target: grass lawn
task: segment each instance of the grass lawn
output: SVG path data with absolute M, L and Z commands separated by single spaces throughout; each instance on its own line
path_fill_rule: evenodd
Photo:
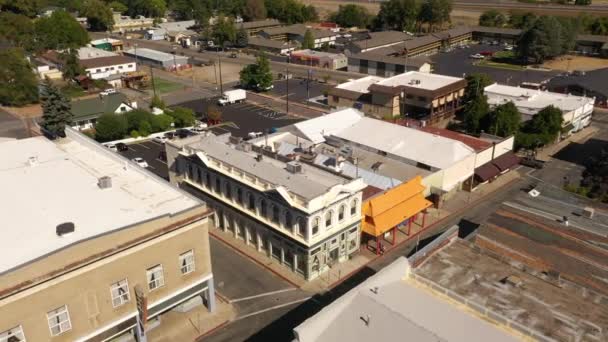
M 183 85 L 166 80 L 161 78 L 155 77 L 153 80 L 157 92 L 162 94 L 167 93 L 173 92 L 177 90 L 183 89 L 184 87 Z
M 68 84 L 61 88 L 62 93 L 70 99 L 85 96 L 87 93 L 80 87 L 76 85 L 70 84 Z
M 493 56 L 494 58 L 505 59 L 515 59 L 515 55 L 516 56 L 514 51 L 496 51 Z
M 509 70 L 522 71 L 526 69 L 523 66 L 505 63 L 500 63 L 487 60 L 484 60 L 477 63 L 478 66 L 490 67 Z

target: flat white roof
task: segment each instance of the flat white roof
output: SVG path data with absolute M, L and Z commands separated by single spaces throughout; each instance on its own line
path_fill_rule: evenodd
M 488 103 L 492 105 L 497 105 L 504 104 L 511 101 L 519 108 L 522 113 L 529 114 L 534 114 L 546 107 L 552 105 L 560 109 L 565 112 L 570 112 L 588 104 L 593 105 L 594 99 L 592 98 L 552 92 L 546 91 L 523 88 L 514 86 L 502 85 L 495 83 L 484 88 L 484 92 L 488 97 Z
M 402 257 L 384 269 L 324 308 L 318 313 L 305 321 L 294 329 L 298 342 L 370 341 L 455 342 L 484 341 L 501 342 L 514 342 L 519 340 L 516 336 L 475 315 L 472 310 L 466 310 L 435 294 L 429 289 L 422 286 L 406 275 L 409 265 L 407 260 Z
M 118 56 L 119 55 L 113 52 L 100 49 L 93 47 L 86 46 L 78 49 L 78 59 L 83 60 L 95 58 L 104 57 Z
M 386 79 L 381 77 L 375 76 L 367 76 L 362 78 L 349 81 L 336 86 L 336 88 L 348 90 L 360 93 L 369 93 L 368 88 L 373 84 L 378 83 Z
M 394 77 L 387 78 L 377 84 L 392 87 L 401 86 L 405 86 L 419 88 L 429 90 L 435 90 L 459 81 L 463 79 L 462 78 L 414 71 L 410 71 L 405 73 L 393 76 Z
M 136 55 L 139 57 L 146 58 L 162 62 L 167 61 L 173 61 L 174 55 L 160 51 L 146 48 L 139 48 L 135 49 L 125 50 L 124 53 L 130 56 Z M 174 56 L 179 60 L 189 57 L 176 55 L 178 56 Z
M 354 109 L 350 108 L 328 114 L 315 118 L 299 122 L 278 130 L 281 131 L 287 131 L 306 139 L 315 144 L 317 144 L 325 141 L 325 136 L 332 135 L 357 122 L 364 116 L 364 114 Z
M 110 38 L 101 38 L 103 39 L 92 40 L 90 43 L 90 44 L 95 45 L 106 43 L 117 43 L 122 41 L 116 39 Z
M 0 274 L 18 266 L 27 263 L 71 244 L 127 226 L 168 214 L 173 214 L 200 205 L 201 202 L 180 191 L 111 151 L 81 136 L 74 138 L 65 138 L 55 144 L 43 137 L 37 137 L 0 143 L 0 187 L 3 191 L 2 212 L 2 227 L 0 237 L 4 245 L 0 252 Z M 56 235 L 56 225 L 72 221 L 75 225 L 75 233 L 60 237 Z M 98 187 L 98 177 L 111 176 L 112 187 L 104 190 Z M 38 159 L 32 166 L 28 162 L 31 156 Z

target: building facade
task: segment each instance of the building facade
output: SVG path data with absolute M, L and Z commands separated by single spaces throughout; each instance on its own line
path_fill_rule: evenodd
M 140 288 L 147 300 L 147 330 L 162 323 L 162 314 L 169 310 L 186 311 L 204 303 L 211 312 L 215 310 L 214 284 L 209 252 L 208 231 L 211 212 L 208 207 L 193 197 L 176 189 L 114 153 L 74 131 L 66 129 L 67 138 L 55 143 L 39 137 L 0 144 L 1 153 L 14 168 L 2 170 L 2 188 L 18 188 L 25 196 L 13 198 L 4 219 L 20 233 L 3 231 L 3 240 L 21 241 L 24 233 L 27 237 L 28 249 L 19 243 L 3 248 L 0 269 L 0 341 L 107 341 L 115 338 L 132 339 L 138 313 L 135 287 Z M 25 214 L 31 204 L 46 214 Z M 36 179 L 53 178 L 53 182 L 31 182 Z M 62 201 L 55 200 L 61 191 Z
M 124 74 L 137 71 L 137 67 L 134 59 L 124 56 L 114 56 L 110 57 L 102 57 L 80 60 L 79 62 L 85 70 L 87 75 L 94 80 L 106 78 L 112 75 Z
M 217 137 L 205 137 L 199 141 L 177 145 L 171 142 L 166 144 L 168 163 L 170 167 L 170 181 L 202 198 L 215 209 L 215 228 L 233 235 L 270 259 L 280 263 L 307 280 L 312 280 L 328 269 L 332 264 L 344 261 L 359 250 L 361 196 L 365 184 L 359 179 L 349 179 L 294 161 L 290 161 L 245 143 L 232 146 Z
M 312 50 L 306 49 L 304 50 L 293 51 L 290 55 L 290 63 L 305 65 L 334 70 L 343 70 L 347 68 L 348 60 L 344 54 L 338 54 L 316 51 Z

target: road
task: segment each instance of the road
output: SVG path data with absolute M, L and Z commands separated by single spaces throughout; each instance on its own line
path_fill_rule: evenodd
M 0 137 L 3 137 L 19 139 L 30 137 L 31 135 L 27 128 L 26 128 L 23 120 L 16 118 L 2 109 L 0 109 Z

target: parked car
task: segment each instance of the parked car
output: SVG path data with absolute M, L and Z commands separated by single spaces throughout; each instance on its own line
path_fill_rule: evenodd
M 485 57 L 490 57 L 494 55 L 494 52 L 490 51 L 483 51 L 479 53 L 481 55 Z
M 508 45 L 504 47 L 504 50 L 507 51 L 513 51 L 514 49 L 515 48 L 511 45 Z
M 237 58 L 238 56 L 236 52 L 232 52 L 229 56 L 231 58 Z
M 261 132 L 249 132 L 247 136 L 249 137 L 247 138 L 253 139 L 259 137 L 260 137 L 264 134 Z
M 193 135 L 193 132 L 187 129 L 179 129 L 174 133 L 180 138 L 185 138 L 189 136 Z
M 120 152 L 128 151 L 129 149 L 128 145 L 124 143 L 117 143 L 116 146 L 117 150 Z
M 114 144 L 105 144 L 105 146 L 109 149 L 114 152 L 117 152 L 118 151 L 116 145 Z
M 266 87 L 262 87 L 262 86 L 258 84 L 255 88 L 258 92 L 262 92 L 272 90 L 274 87 L 274 85 L 272 84 Z
M 205 127 L 199 126 L 192 128 L 191 131 L 198 134 L 206 131 L 206 125 Z
M 522 165 L 523 165 L 537 169 L 542 169 L 544 166 L 544 161 L 529 156 L 527 157 L 521 158 L 520 163 Z
M 164 135 L 165 138 L 170 139 L 174 139 L 175 137 L 175 132 L 165 132 Z
M 132 161 L 136 163 L 139 166 L 143 168 L 147 168 L 148 167 L 148 163 L 142 158 L 140 157 L 137 157 L 132 159 Z
M 473 54 L 469 56 L 470 58 L 477 59 L 482 59 L 486 58 L 482 55 L 478 53 L 474 54 Z
M 152 140 L 157 143 L 161 144 L 165 144 L 165 143 L 168 139 L 166 137 L 162 136 L 157 136 L 152 139 Z
M 104 90 L 99 93 L 102 96 L 106 96 L 108 95 L 117 93 L 117 90 L 113 88 L 109 88 Z

